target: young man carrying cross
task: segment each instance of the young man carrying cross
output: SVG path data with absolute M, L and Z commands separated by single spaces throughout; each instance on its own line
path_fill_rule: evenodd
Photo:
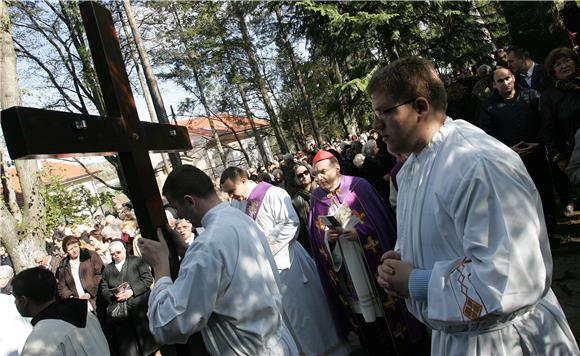
M 390 152 L 411 154 L 397 176 L 399 185 L 397 213 L 397 244 L 394 250 L 386 252 L 378 269 L 378 283 L 389 292 L 405 299 L 412 314 L 432 329 L 432 355 L 576 355 L 580 352 L 561 308 L 551 288 L 552 260 L 539 195 L 520 158 L 515 152 L 473 125 L 461 120 L 454 121 L 445 114 L 447 103 L 445 89 L 433 66 L 428 60 L 417 57 L 408 57 L 393 62 L 375 73 L 368 86 L 375 115 L 374 127 L 380 133 Z
M 282 302 L 274 260 L 263 234 L 248 216 L 219 199 L 210 178 L 202 171 L 192 166 L 184 165 L 173 170 L 169 175 L 163 188 L 163 193 L 180 217 L 188 219 L 195 226 L 203 226 L 204 230 L 188 248 L 178 233 L 172 231 L 164 237 L 160 228 L 157 233 L 159 241 L 140 239 L 139 243 L 142 256 L 153 268 L 156 282 L 149 299 L 148 317 L 150 321 L 150 329 L 157 340 L 163 343 L 185 343 L 194 332 L 201 331 L 206 349 L 213 355 L 297 355 L 296 344 L 281 318 Z M 175 246 L 182 259 L 177 279 L 172 283 L 170 276 L 166 238 Z

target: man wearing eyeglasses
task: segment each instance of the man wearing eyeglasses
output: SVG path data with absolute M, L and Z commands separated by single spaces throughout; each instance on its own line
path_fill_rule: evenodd
M 446 96 L 443 84 L 430 61 L 416 56 L 398 60 L 375 72 L 367 88 L 375 115 L 374 125 L 392 153 L 410 153 L 409 158 L 397 176 L 399 185 L 397 213 L 397 247 L 383 254 L 377 282 L 390 293 L 405 299 L 411 313 L 432 329 L 432 355 L 474 355 L 557 354 L 576 355 L 580 352 L 561 308 L 551 288 L 552 259 L 539 195 L 518 154 L 473 125 L 461 120 L 454 121 L 446 115 Z

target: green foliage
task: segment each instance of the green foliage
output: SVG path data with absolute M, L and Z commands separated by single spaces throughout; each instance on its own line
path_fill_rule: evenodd
M 82 186 L 71 188 L 66 187 L 57 176 L 50 176 L 45 184 L 40 191 L 45 200 L 47 216 L 47 228 L 51 231 L 56 228 L 62 223 L 71 224 L 78 224 L 88 222 L 97 212 L 100 206 L 105 206 L 112 207 L 112 196 L 109 192 L 100 193 L 98 197 L 93 195 L 88 189 Z

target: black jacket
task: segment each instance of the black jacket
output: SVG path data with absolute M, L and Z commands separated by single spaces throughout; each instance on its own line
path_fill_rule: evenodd
M 542 135 L 551 158 L 560 153 L 566 160 L 574 147 L 574 135 L 580 127 L 580 92 L 566 91 L 553 87 L 543 93 L 541 99 Z
M 513 99 L 506 101 L 495 90 L 490 97 L 483 103 L 480 113 L 480 128 L 503 143 L 510 147 L 522 141 L 532 143 L 541 142 L 539 132 L 541 127 L 540 104 L 540 95 L 536 90 L 530 89 L 517 88 L 516 94 Z
M 112 355 L 148 355 L 154 353 L 157 348 L 156 343 L 148 328 L 149 323 L 147 318 L 148 300 L 153 279 L 150 268 L 140 257 L 128 255 L 121 270 L 117 270 L 113 261 L 105 267 L 102 275 L 101 294 L 106 304 L 114 303 L 114 289 L 124 282 L 128 282 L 135 294 L 127 302 L 129 317 L 125 319 L 107 320 L 106 332 L 111 348 Z

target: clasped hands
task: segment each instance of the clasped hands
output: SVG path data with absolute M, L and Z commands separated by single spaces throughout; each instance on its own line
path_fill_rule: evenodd
M 405 298 L 409 297 L 409 277 L 413 267 L 410 263 L 402 261 L 399 253 L 391 250 L 384 253 L 381 258 L 381 263 L 378 267 L 378 271 L 377 282 L 387 293 L 398 297 Z
M 520 142 L 512 146 L 511 149 L 515 151 L 520 157 L 524 157 L 529 155 L 535 152 L 536 151 L 540 148 L 540 144 L 538 143 L 530 143 L 522 141 L 520 141 Z

